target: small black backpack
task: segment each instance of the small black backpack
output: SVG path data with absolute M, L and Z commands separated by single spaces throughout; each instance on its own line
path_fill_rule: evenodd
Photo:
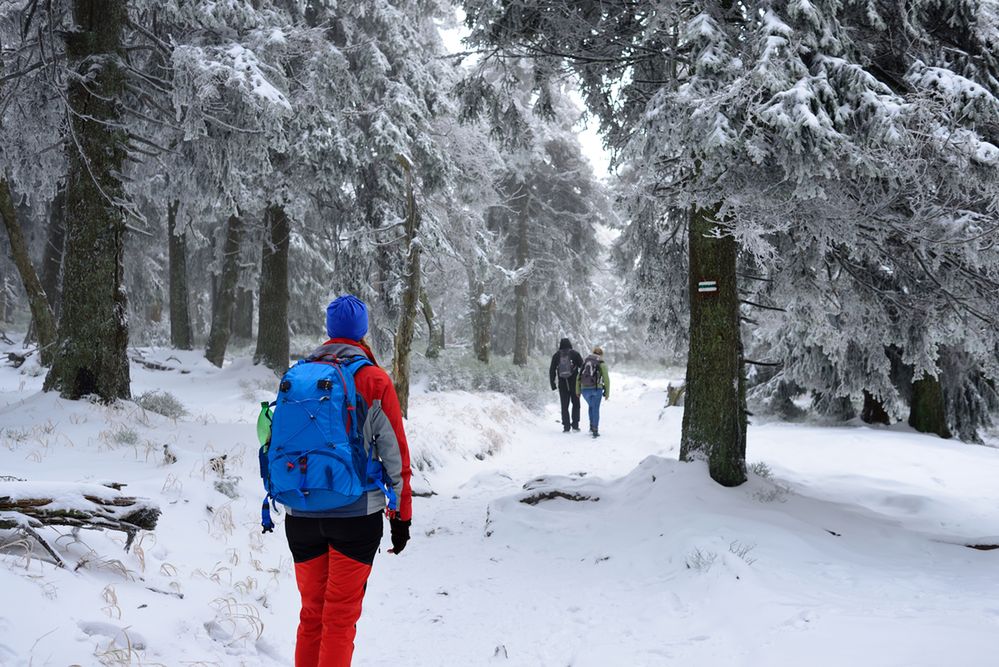
M 559 359 L 557 372 L 559 378 L 568 379 L 574 374 L 575 368 L 571 356 L 571 350 L 561 350 L 559 353 Z

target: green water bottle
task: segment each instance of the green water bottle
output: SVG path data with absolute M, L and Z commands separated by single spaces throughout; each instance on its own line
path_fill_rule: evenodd
M 261 410 L 257 420 L 257 433 L 258 439 L 262 447 L 266 450 L 269 446 L 273 417 L 273 412 L 269 402 L 263 401 L 261 404 Z

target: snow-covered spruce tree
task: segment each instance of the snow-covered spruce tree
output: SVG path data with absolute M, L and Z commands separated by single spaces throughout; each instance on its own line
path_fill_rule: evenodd
M 66 174 L 66 154 L 59 142 L 67 117 L 65 111 L 65 57 L 63 39 L 47 39 L 51 35 L 66 29 L 69 7 L 64 3 L 56 3 L 46 11 L 30 12 L 29 3 L 6 3 L 0 9 L 0 205 L 12 256 L 32 313 L 31 337 L 39 342 L 41 360 L 48 366 L 55 353 L 57 337 L 54 300 L 59 294 L 52 283 L 51 264 L 38 261 L 41 257 L 31 239 L 47 237 L 43 223 L 49 201 L 55 198 L 59 182 Z M 12 277 L 3 281 L 5 317 L 13 300 L 15 282 Z
M 735 244 L 739 253 L 771 270 L 770 289 L 782 283 L 781 305 L 792 299 L 804 304 L 786 319 L 809 333 L 801 338 L 815 340 L 815 328 L 828 319 L 855 320 L 852 326 L 838 330 L 834 344 L 845 352 L 855 333 L 871 371 L 886 379 L 888 364 L 874 361 L 888 343 L 900 342 L 910 364 L 933 373 L 938 339 L 930 335 L 902 341 L 887 336 L 885 308 L 831 313 L 804 288 L 833 261 L 833 270 L 853 271 L 866 260 L 870 265 L 892 253 L 936 287 L 935 294 L 950 304 L 928 331 L 979 339 L 973 348 L 995 355 L 994 299 L 987 300 L 997 264 L 989 255 L 994 227 L 987 224 L 995 210 L 996 152 L 990 133 L 995 112 L 994 81 L 995 7 L 993 3 L 942 3 L 792 2 L 576 3 L 551 13 L 534 2 L 509 2 L 498 13 L 492 4 L 466 2 L 477 37 L 550 63 L 553 73 L 568 63 L 579 74 L 592 109 L 605 117 L 609 140 L 621 149 L 620 158 L 645 164 L 637 195 L 662 216 L 677 208 L 691 212 L 687 247 L 706 238 L 694 232 L 706 222 L 712 242 Z M 724 433 L 710 414 L 701 434 L 691 432 L 692 415 L 685 420 L 685 454 L 706 450 L 714 478 L 726 484 L 739 483 L 742 454 L 738 417 Z M 691 299 L 719 297 L 725 281 L 735 281 L 737 253 L 728 251 L 721 273 L 701 276 L 689 267 Z M 738 414 L 739 372 L 709 379 L 694 373 L 690 379 L 726 383 L 722 414 Z M 723 331 L 708 324 L 691 305 L 691 345 Z M 717 280 L 719 292 L 696 292 L 699 280 Z M 965 29 L 955 51 L 953 29 L 942 25 L 960 25 Z M 687 402 L 686 412 L 706 412 Z M 948 274 L 938 285 L 930 276 Z
M 533 63 L 527 59 L 483 66 L 469 73 L 460 88 L 467 116 L 475 116 L 492 125 L 504 162 L 498 185 L 502 200 L 488 211 L 488 228 L 498 236 L 503 252 L 504 273 L 510 286 L 497 296 L 491 348 L 501 353 L 512 352 L 515 365 L 525 365 L 532 349 L 549 347 L 566 335 L 578 339 L 585 337 L 593 315 L 589 285 L 600 249 L 595 236 L 597 225 L 611 216 L 608 197 L 583 156 L 574 129 L 580 115 L 563 85 L 546 87 L 543 101 L 535 109 Z
M 424 286 L 430 296 L 439 295 L 441 325 L 452 332 L 452 337 L 461 341 L 466 340 L 478 360 L 487 364 L 491 357 L 492 317 L 496 307 L 496 295 L 508 288 L 507 275 L 503 262 L 500 237 L 487 224 L 488 212 L 500 205 L 501 197 L 496 187 L 505 167 L 501 143 L 492 135 L 486 122 L 468 116 L 460 121 L 454 117 L 441 116 L 435 120 L 435 136 L 440 137 L 444 152 L 452 157 L 454 177 L 448 187 L 435 190 L 426 197 L 426 215 L 440 222 L 425 229 L 424 244 L 427 251 Z
M 974 440 L 995 406 L 994 379 L 997 375 L 999 253 L 996 249 L 999 169 L 999 107 L 996 52 L 999 36 L 995 3 L 907 3 L 905 14 L 890 5 L 851 3 L 836 16 L 787 12 L 795 29 L 783 24 L 800 49 L 817 49 L 821 35 L 836 35 L 836 53 L 813 59 L 824 67 L 818 72 L 837 85 L 838 99 L 819 98 L 818 119 L 833 123 L 871 116 L 881 119 L 882 137 L 869 137 L 852 158 L 864 171 L 838 184 L 823 183 L 823 194 L 839 215 L 824 214 L 830 230 L 826 237 L 803 245 L 801 235 L 778 240 L 777 254 L 785 260 L 761 292 L 789 310 L 766 325 L 763 339 L 786 364 L 782 379 L 827 396 L 874 399 L 886 409 L 886 418 L 901 419 L 908 401 L 910 423 L 920 430 Z
M 315 158 L 298 162 L 288 186 L 293 190 L 303 174 L 318 186 L 310 196 L 317 206 L 315 226 L 326 246 L 318 245 L 315 251 L 333 263 L 332 284 L 325 285 L 327 292 L 354 292 L 372 305 L 371 333 L 378 349 L 391 349 L 406 282 L 405 267 L 408 248 L 403 244 L 407 202 L 405 176 L 397 156 L 404 156 L 412 165 L 417 204 L 448 178 L 450 169 L 431 127 L 436 115 L 448 112 L 447 78 L 452 67 L 440 57 L 443 52 L 434 20 L 443 13 L 441 3 L 427 0 L 380 1 L 365 3 L 309 3 L 303 14 L 308 23 L 322 28 L 330 64 L 336 67 L 339 80 L 319 84 L 318 89 L 340 105 L 336 110 L 325 101 L 326 115 L 315 117 L 314 127 L 299 136 L 318 151 L 295 153 Z M 424 218 L 424 230 L 435 225 L 434 219 Z

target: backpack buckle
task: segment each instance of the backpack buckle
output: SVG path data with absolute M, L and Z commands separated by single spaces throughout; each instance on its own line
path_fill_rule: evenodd
M 317 387 L 321 390 L 328 391 L 332 389 L 332 380 L 328 379 L 320 379 L 317 383 Z

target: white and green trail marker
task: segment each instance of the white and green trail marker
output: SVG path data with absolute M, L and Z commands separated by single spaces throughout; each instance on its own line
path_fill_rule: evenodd
M 718 288 L 717 285 L 717 281 L 710 280 L 708 281 L 699 281 L 697 291 L 701 293 L 717 292 Z

